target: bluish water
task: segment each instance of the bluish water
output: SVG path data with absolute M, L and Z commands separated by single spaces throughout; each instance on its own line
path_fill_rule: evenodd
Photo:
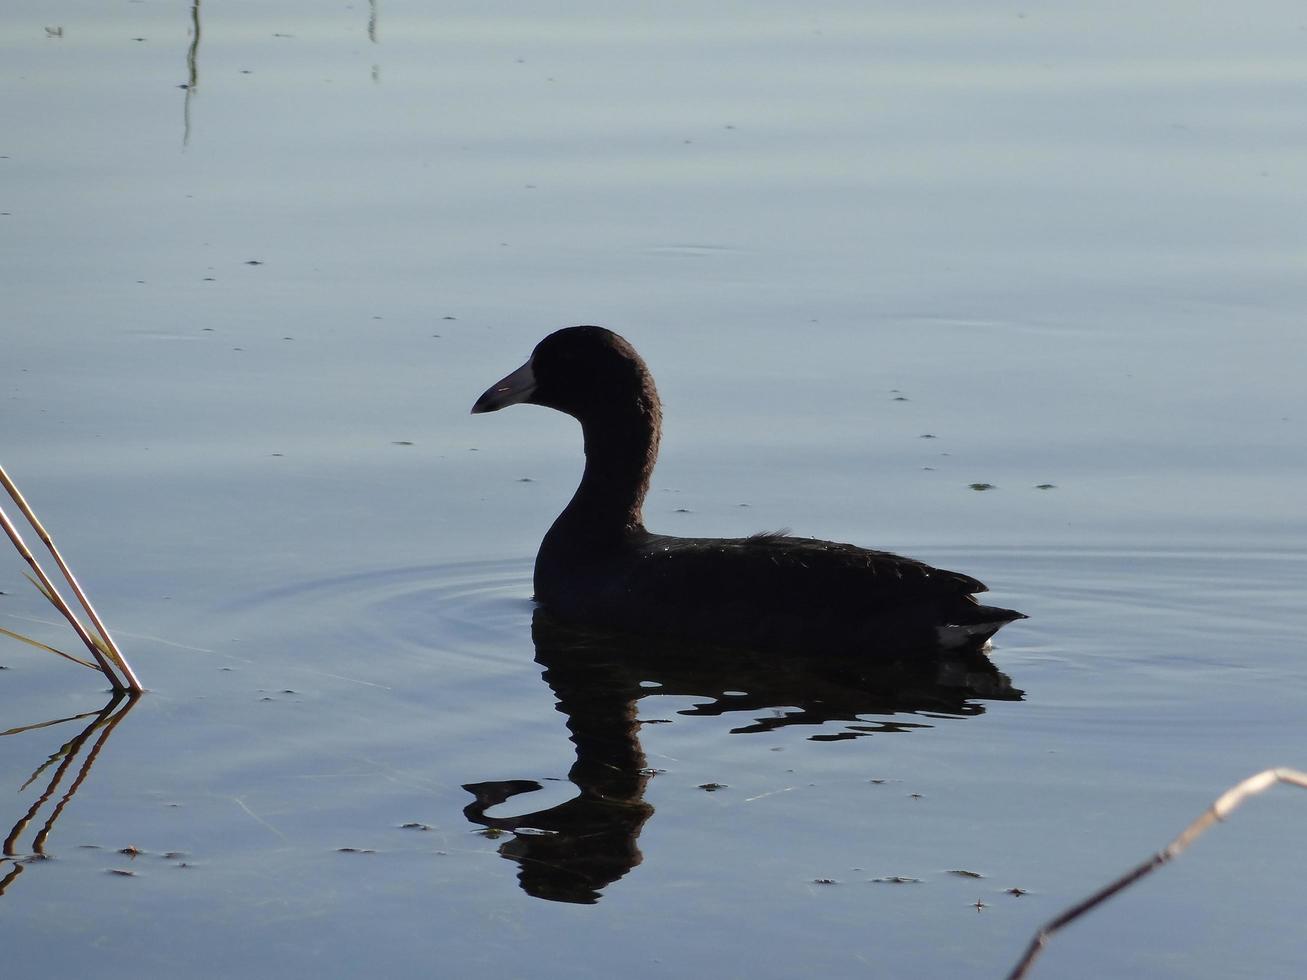
M 1002 975 L 1038 925 L 1163 844 L 1229 784 L 1267 765 L 1302 766 L 1304 534 L 1304 243 L 1303 18 L 1295 6 L 989 9 L 966 5 L 662 5 L 653 9 L 219 3 L 201 5 L 10 4 L 0 16 L 0 283 L 6 300 L 1 457 L 66 551 L 152 692 L 114 725 L 76 791 L 57 811 L 100 727 L 41 804 L 64 756 L 23 784 L 94 718 L 0 736 L 1 831 L 30 818 L 10 849 L 52 860 L 0 864 L 0 937 L 27 974 L 423 976 L 884 976 Z M 470 418 L 471 401 L 557 325 L 600 321 L 629 337 L 653 367 L 666 407 L 664 447 L 646 517 L 659 532 L 736 535 L 771 527 L 902 551 L 982 578 L 998 601 L 1032 615 L 1002 632 L 993 659 L 1024 700 L 929 687 L 908 704 L 861 701 L 802 671 L 779 690 L 754 677 L 688 673 L 638 659 L 607 689 L 533 643 L 529 563 L 581 470 L 575 423 L 539 409 Z M 1054 940 L 1035 976 L 1285 977 L 1302 971 L 1302 879 L 1291 858 L 1305 803 L 1283 788 L 1249 804 L 1184 856 Z M 105 700 L 95 675 L 0 637 L 0 732 L 98 710 Z M 561 854 L 547 826 L 616 758 L 628 807 L 590 827 L 606 847 Z M 70 646 L 13 559 L 0 564 L 0 625 Z M 619 718 L 643 673 L 638 726 L 602 728 L 616 757 L 571 742 L 593 704 Z M 608 861 L 590 903 L 541 899 L 598 852 Z M 470 785 L 519 795 L 468 816 Z

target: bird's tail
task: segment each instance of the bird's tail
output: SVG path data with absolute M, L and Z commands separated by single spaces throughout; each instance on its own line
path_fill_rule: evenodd
M 974 604 L 961 608 L 948 624 L 937 627 L 937 640 L 942 649 L 978 648 L 986 644 L 995 633 L 1006 624 L 1016 620 L 1028 618 L 1025 614 L 1007 608 Z

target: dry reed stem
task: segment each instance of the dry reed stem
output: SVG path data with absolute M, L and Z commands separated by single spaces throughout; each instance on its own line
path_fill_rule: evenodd
M 1281 782 L 1307 789 L 1307 773 L 1287 768 L 1274 768 L 1265 770 L 1247 778 L 1224 792 L 1215 802 L 1163 849 L 1118 878 L 1048 922 L 1039 929 L 1020 960 L 1008 976 L 1006 980 L 1022 980 L 1053 934 L 1141 878 L 1177 856 L 1215 822 L 1222 821 L 1247 799 Z
M 5 470 L 0 465 L 0 481 L 48 549 L 96 629 L 103 644 L 97 642 L 86 629 L 60 594 L 53 582 L 27 547 L 17 529 L 0 507 L 0 522 L 16 548 L 40 580 L 49 599 L 71 624 L 79 637 L 88 648 L 115 690 L 125 689 L 140 693 L 142 686 L 58 550 L 49 534 Z M 113 660 L 126 679 L 126 683 L 122 682 L 107 661 Z
M 17 529 L 4 511 L 0 507 L 0 524 L 20 554 L 37 575 L 42 591 L 50 601 L 68 621 L 83 642 L 92 653 L 102 673 L 108 678 L 116 689 L 120 689 L 122 684 L 106 659 L 38 562 L 26 545 Z
M 0 627 L 0 634 L 5 635 L 19 641 L 47 651 L 70 661 L 97 671 L 101 670 L 97 665 L 59 650 L 25 635 Z
M 129 689 L 138 692 L 143 689 L 127 661 L 54 543 L 53 539 L 4 469 L 0 465 L 0 480 L 49 551 L 103 641 L 108 653 L 127 679 Z

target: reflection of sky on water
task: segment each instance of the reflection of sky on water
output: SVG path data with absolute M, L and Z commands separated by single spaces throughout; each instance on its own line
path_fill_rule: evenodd
M 60 817 L 48 861 L 28 866 L 3 896 L 12 954 L 52 975 L 99 974 L 246 972 L 424 975 L 433 959 L 503 975 L 652 976 L 752 971 L 948 975 L 1006 969 L 1038 922 L 1160 844 L 1230 782 L 1300 751 L 1304 306 L 1301 10 L 1285 2 L 1198 11 L 1191 4 L 1015 10 L 887 4 L 508 7 L 210 2 L 190 75 L 191 5 L 7 4 L 0 13 L 0 287 L 6 300 L 3 454 L 151 688 Z M 833 737 L 878 715 L 735 735 L 756 716 L 694 710 L 696 696 L 649 695 L 639 743 L 652 769 L 638 865 L 583 911 L 525 899 L 495 842 L 472 833 L 463 783 L 531 781 L 544 787 L 487 815 L 566 805 L 575 750 L 529 639 L 529 556 L 576 483 L 580 444 L 572 422 L 528 409 L 491 422 L 466 416 L 470 400 L 554 326 L 597 320 L 630 336 L 654 368 L 668 415 L 647 521 L 665 533 L 742 534 L 769 527 L 890 548 L 973 573 L 1033 618 L 1005 631 L 995 661 L 1028 695 L 900 736 Z M 1139 893 L 1059 938 L 1040 970 L 1072 962 L 1100 974 L 1208 976 L 1295 965 L 1301 883 L 1276 871 L 1299 809 L 1272 796 L 1247 807 Z M 26 648 L 0 647 L 3 727 L 78 713 L 85 673 Z M 0 561 L 0 624 L 45 637 L 40 597 Z M 137 859 L 135 881 L 107 879 L 101 853 L 79 845 L 193 854 L 186 872 Z M 0 739 L 0 770 L 17 786 L 36 765 L 21 736 Z

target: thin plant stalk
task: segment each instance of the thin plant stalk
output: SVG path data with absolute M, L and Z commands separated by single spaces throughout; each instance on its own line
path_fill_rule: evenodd
M 0 524 L 20 554 L 36 574 L 42 592 L 68 621 L 83 642 L 92 653 L 101 671 L 111 682 L 116 689 L 121 689 L 122 684 L 102 652 L 73 612 L 26 545 L 17 529 L 4 511 L 0 508 Z
M 59 551 L 52 538 L 4 469 L 0 465 L 0 481 L 13 498 L 56 562 L 72 590 L 93 624 L 112 658 L 127 680 L 128 689 L 139 692 L 143 689 L 130 666 Z
M 0 634 L 49 652 L 75 663 L 99 672 L 99 667 L 95 664 L 64 652 L 22 634 L 0 627 Z
M 1043 925 L 1032 939 L 1021 959 L 1008 976 L 1006 980 L 1022 980 L 1053 934 L 1141 878 L 1177 856 L 1214 823 L 1222 821 L 1247 799 L 1281 782 L 1307 789 L 1307 773 L 1287 768 L 1274 768 L 1265 770 L 1247 778 L 1224 792 L 1214 803 L 1165 847 L 1121 876 Z
M 65 617 L 91 652 L 102 671 L 116 690 L 128 689 L 137 692 L 142 690 L 141 684 L 54 543 L 52 538 L 5 470 L 0 465 L 0 481 L 52 555 L 72 590 L 93 624 L 102 643 L 96 641 L 82 624 L 24 542 L 21 535 L 6 514 L 0 508 L 0 522 L 16 548 L 39 579 L 48 598 Z M 105 655 L 114 661 L 126 679 L 126 684 L 114 672 Z

